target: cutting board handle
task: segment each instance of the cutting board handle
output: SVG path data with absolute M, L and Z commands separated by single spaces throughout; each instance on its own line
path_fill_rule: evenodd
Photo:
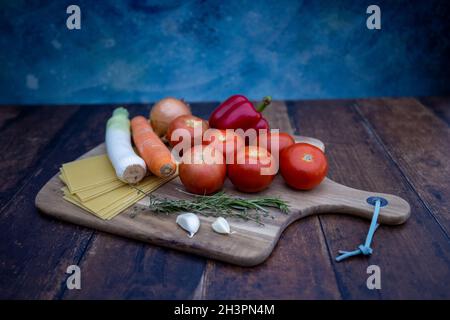
M 404 223 L 410 217 L 410 206 L 408 202 L 401 198 L 394 195 L 360 190 L 348 187 L 326 178 L 317 189 L 315 192 L 324 191 L 319 188 L 327 188 L 326 192 L 322 193 L 327 195 L 326 199 L 322 198 L 320 203 L 315 206 L 311 206 L 309 212 L 302 212 L 301 216 L 325 213 L 341 213 L 353 215 L 365 218 L 371 220 L 374 209 L 374 203 L 370 201 L 370 197 L 378 197 L 384 199 L 379 215 L 378 222 L 384 224 L 396 225 Z M 314 189 L 311 195 L 314 196 Z
M 320 198 L 320 204 L 314 205 L 306 208 L 300 212 L 300 218 L 313 214 L 332 213 L 341 213 L 353 215 L 369 219 L 371 219 L 374 211 L 374 205 L 368 202 L 369 197 L 379 197 L 386 200 L 380 211 L 378 222 L 384 224 L 398 225 L 403 223 L 410 217 L 410 207 L 407 201 L 397 196 L 374 192 L 370 192 L 351 188 L 335 182 L 330 179 L 326 178 L 318 187 L 308 192 L 308 197 L 313 202 Z M 310 144 L 315 146 L 325 152 L 325 147 L 322 141 L 314 138 L 302 136 L 294 136 L 296 141 Z

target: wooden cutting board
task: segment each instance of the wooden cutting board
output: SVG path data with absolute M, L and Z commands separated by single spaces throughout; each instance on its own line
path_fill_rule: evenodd
M 63 199 L 62 183 L 56 174 L 39 192 L 35 201 L 36 206 L 44 213 L 59 219 L 118 235 L 199 255 L 243 266 L 253 266 L 263 262 L 271 253 L 283 230 L 294 221 L 310 215 L 323 213 L 348 214 L 371 219 L 374 207 L 367 202 L 368 197 L 378 196 L 386 199 L 389 203 L 381 209 L 378 222 L 392 225 L 404 223 L 410 215 L 410 206 L 405 200 L 393 195 L 357 190 L 337 183 L 327 178 L 317 187 L 310 191 L 297 191 L 288 187 L 278 174 L 269 189 L 255 195 L 241 193 L 235 190 L 228 179 L 225 184 L 224 191 L 243 197 L 277 196 L 289 202 L 291 209 L 288 215 L 273 210 L 268 218 L 262 218 L 263 226 L 254 222 L 228 218 L 233 234 L 229 235 L 221 235 L 214 232 L 211 227 L 214 218 L 200 216 L 201 225 L 197 234 L 192 239 L 175 223 L 176 215 L 155 214 L 148 210 L 148 199 L 144 199 L 110 221 L 104 221 L 88 213 Z M 188 198 L 189 196 L 176 189 L 184 189 L 178 177 L 154 192 L 155 196 L 174 198 Z M 81 157 L 87 157 L 106 153 L 103 143 Z M 316 139 L 304 137 L 296 137 L 296 141 L 306 141 L 324 149 L 323 143 Z

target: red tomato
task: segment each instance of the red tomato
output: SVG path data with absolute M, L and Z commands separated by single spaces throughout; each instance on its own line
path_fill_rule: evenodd
M 238 162 L 227 165 L 228 176 L 230 180 L 237 189 L 244 192 L 258 192 L 267 188 L 274 179 L 276 172 L 269 174 L 263 175 L 261 171 L 262 167 L 268 169 L 275 161 L 275 160 L 266 149 L 253 146 L 248 146 L 242 151 L 238 153 Z
M 263 136 L 260 136 L 257 143 L 260 146 L 267 149 L 271 154 L 277 158 L 281 153 L 282 151 L 291 145 L 292 145 L 296 142 L 295 141 L 293 137 L 287 133 L 283 132 L 275 133 L 271 133 L 270 130 L 267 135 L 267 139 L 263 139 Z M 272 139 L 276 140 L 274 139 L 278 139 L 278 147 L 272 146 Z
M 174 119 L 169 125 L 166 137 L 172 147 L 183 141 L 184 138 L 175 138 L 175 136 L 172 136 L 175 130 L 180 129 L 185 129 L 187 134 L 189 135 L 186 137 L 191 139 L 190 147 L 198 143 L 202 143 L 202 138 L 203 134 L 209 127 L 208 122 L 198 117 L 191 115 L 183 115 Z
M 210 129 L 205 132 L 203 139 L 203 145 L 208 145 L 212 146 L 221 151 L 226 159 L 235 159 L 234 157 L 230 157 L 230 155 L 235 155 L 238 151 L 243 149 L 245 145 L 244 140 L 241 136 L 237 134 L 232 130 L 228 130 L 228 134 L 226 130 L 218 129 Z
M 281 153 L 280 160 L 280 170 L 281 174 L 288 185 L 296 189 L 303 190 L 310 190 L 320 184 L 327 174 L 328 166 L 327 160 L 325 154 L 317 147 L 304 143 L 297 143 L 290 146 Z
M 205 150 L 201 145 L 197 145 L 187 151 L 183 156 L 182 161 L 179 166 L 179 175 L 180 179 L 187 191 L 197 194 L 210 194 L 219 191 L 223 186 L 226 176 L 226 165 L 221 154 L 216 155 L 222 157 L 219 161 L 212 162 L 207 160 Z

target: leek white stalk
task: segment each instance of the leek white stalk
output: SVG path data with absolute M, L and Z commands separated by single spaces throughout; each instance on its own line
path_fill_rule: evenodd
M 131 144 L 131 139 L 129 115 L 128 111 L 124 107 L 114 109 L 112 117 L 107 121 L 105 142 L 108 156 L 116 172 L 118 178 L 123 181 L 131 184 L 139 182 L 145 177 L 146 171 L 146 165 L 144 160 L 135 153 Z

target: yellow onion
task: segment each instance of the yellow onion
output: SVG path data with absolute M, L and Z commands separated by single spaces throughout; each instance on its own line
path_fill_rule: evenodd
M 170 122 L 176 118 L 182 115 L 191 115 L 191 111 L 188 105 L 184 101 L 171 97 L 167 97 L 157 102 L 152 108 L 150 112 L 150 119 L 152 127 L 156 134 L 161 137 L 165 135 L 168 129 Z

